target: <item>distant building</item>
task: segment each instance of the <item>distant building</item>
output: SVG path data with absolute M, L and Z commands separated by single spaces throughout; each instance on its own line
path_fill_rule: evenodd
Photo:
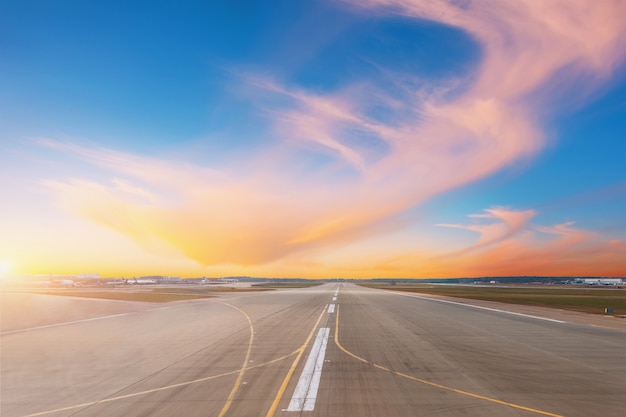
M 613 286 L 622 285 L 626 284 L 626 280 L 623 278 L 580 278 L 573 281 L 572 284 L 587 285 L 606 285 Z

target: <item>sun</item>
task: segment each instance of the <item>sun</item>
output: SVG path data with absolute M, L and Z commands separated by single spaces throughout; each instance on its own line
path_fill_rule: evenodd
M 11 271 L 11 267 L 10 263 L 1 259 L 0 260 L 0 275 L 6 274 L 10 272 Z

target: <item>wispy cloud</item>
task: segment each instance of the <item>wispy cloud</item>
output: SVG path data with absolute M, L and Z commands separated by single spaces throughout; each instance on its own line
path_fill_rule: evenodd
M 335 91 L 322 93 L 260 77 L 243 77 L 267 101 L 261 101 L 279 139 L 258 153 L 243 154 L 216 169 L 162 159 L 136 156 L 116 151 L 43 140 L 42 144 L 84 159 L 109 171 L 110 180 L 84 179 L 59 180 L 46 183 L 68 207 L 141 243 L 154 239 L 165 241 L 192 259 L 205 264 L 257 265 L 284 259 L 292 255 L 344 243 L 392 230 L 396 216 L 432 197 L 487 176 L 539 152 L 546 143 L 539 116 L 547 99 L 565 90 L 548 88 L 549 84 L 572 87 L 583 78 L 585 89 L 576 99 L 581 99 L 607 77 L 625 55 L 626 30 L 621 17 L 626 15 L 626 2 L 606 0 L 600 4 L 573 1 L 521 2 L 513 0 L 453 2 L 442 1 L 374 0 L 353 2 L 355 6 L 380 14 L 395 13 L 457 27 L 476 39 L 483 49 L 482 60 L 469 78 L 473 81 L 453 94 L 441 94 L 460 80 L 441 81 L 441 91 L 412 82 L 411 74 L 385 73 L 398 88 L 389 94 L 374 80 L 358 80 Z M 474 218 L 494 221 L 488 224 L 448 225 L 481 233 L 472 260 L 499 254 L 518 263 L 534 250 L 520 243 L 535 212 L 493 208 Z M 558 249 L 551 243 L 534 251 L 547 257 Z M 563 232 L 558 241 L 565 245 L 571 235 Z M 470 270 L 479 268 L 469 260 L 463 264 Z M 589 237 L 576 231 L 572 235 Z
M 381 13 L 393 13 L 440 22 L 466 31 L 483 46 L 483 59 L 477 81 L 469 95 L 488 94 L 500 99 L 519 99 L 550 80 L 556 82 L 563 81 L 570 82 L 583 72 L 592 77 L 585 80 L 587 85 L 607 77 L 624 58 L 623 44 L 626 36 L 621 16 L 626 12 L 626 5 L 620 0 L 610 0 L 592 4 L 583 0 L 556 0 L 548 2 L 521 2 L 514 0 L 429 1 L 419 0 L 361 0 L 349 2 L 358 7 L 366 7 Z M 559 79 L 553 79 L 558 71 Z
M 480 234 L 480 238 L 477 244 L 464 249 L 463 251 L 469 251 L 501 242 L 525 230 L 530 220 L 537 215 L 534 210 L 519 211 L 503 207 L 485 209 L 484 213 L 470 215 L 469 217 L 477 219 L 487 219 L 490 223 L 476 223 L 468 225 L 454 224 L 437 224 L 439 226 L 463 229 L 469 230 Z

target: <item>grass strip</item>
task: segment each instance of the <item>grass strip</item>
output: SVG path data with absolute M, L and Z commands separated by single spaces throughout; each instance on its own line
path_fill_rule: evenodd
M 480 287 L 445 285 L 406 284 L 393 286 L 388 284 L 360 284 L 368 287 L 392 290 L 439 295 L 452 297 L 472 299 L 524 305 L 538 306 L 568 310 L 596 314 L 605 314 L 605 308 L 613 308 L 613 315 L 620 316 L 626 315 L 626 290 L 620 289 L 607 289 L 603 288 L 591 289 L 578 288 L 574 289 L 554 288 L 541 288 L 531 287 L 527 288 L 511 287 Z

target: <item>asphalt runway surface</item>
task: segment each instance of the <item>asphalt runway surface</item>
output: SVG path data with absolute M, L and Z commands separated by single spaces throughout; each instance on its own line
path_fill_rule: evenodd
M 0 414 L 4 417 L 23 416 L 343 416 L 543 416 L 626 416 L 626 331 L 517 312 L 507 305 L 485 307 L 365 288 L 346 283 L 334 283 L 310 288 L 246 293 L 230 293 L 209 299 L 156 304 L 15 293 L 2 293 Z

